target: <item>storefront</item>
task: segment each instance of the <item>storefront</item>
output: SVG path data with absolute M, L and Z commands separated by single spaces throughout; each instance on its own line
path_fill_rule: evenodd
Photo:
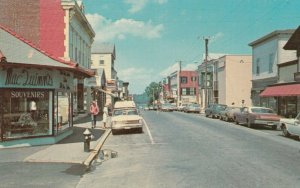
M 260 95 L 260 97 L 263 97 L 266 101 L 269 100 L 276 101 L 276 107 L 275 109 L 279 115 L 290 118 L 294 118 L 300 111 L 300 83 L 294 82 L 295 83 L 282 84 L 278 84 L 271 86 L 267 87 Z
M 74 74 L 70 71 L 57 68 L 44 68 L 41 66 L 35 66 L 24 68 L 20 68 L 22 65 L 15 66 L 14 64 L 6 63 L 5 65 L 1 64 L 0 75 L 0 129 L 0 133 L 1 141 L 11 140 L 24 138 L 37 137 L 54 136 L 65 130 L 67 128 L 72 126 L 72 115 L 73 79 Z

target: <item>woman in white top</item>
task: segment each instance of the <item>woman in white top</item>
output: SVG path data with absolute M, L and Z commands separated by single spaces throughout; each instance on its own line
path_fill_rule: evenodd
M 104 128 L 106 128 L 106 124 L 108 116 L 108 108 L 106 104 L 103 109 L 103 124 Z

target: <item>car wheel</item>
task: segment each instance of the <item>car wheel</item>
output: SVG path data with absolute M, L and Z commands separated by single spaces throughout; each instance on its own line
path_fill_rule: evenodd
M 224 119 L 227 123 L 229 120 L 229 119 L 226 115 Z
M 117 131 L 113 129 L 111 131 L 112 135 L 116 135 Z
M 273 125 L 272 128 L 272 130 L 277 130 L 277 125 Z
M 235 122 L 238 126 L 239 124 L 239 123 L 237 119 L 235 117 Z
M 205 113 L 205 117 L 209 117 L 209 115 Z
M 143 128 L 141 127 L 139 128 L 137 128 L 137 132 L 139 133 L 143 133 Z
M 285 137 L 289 137 L 290 135 L 290 134 L 287 129 L 285 125 L 282 125 L 281 127 L 283 134 Z
M 249 120 L 247 122 L 248 128 L 253 128 L 253 126 Z

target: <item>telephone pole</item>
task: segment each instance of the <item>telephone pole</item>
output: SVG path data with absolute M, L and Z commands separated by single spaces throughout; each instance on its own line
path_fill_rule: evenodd
M 178 92 L 179 98 L 179 102 L 181 102 L 181 71 L 182 67 L 181 69 L 182 65 L 182 61 L 180 59 L 179 64 L 179 77 L 178 75 L 179 83 Z M 179 103 L 176 105 L 181 105 Z
M 205 88 L 204 86 L 205 92 L 205 108 L 207 108 L 208 104 L 208 95 L 207 80 L 207 71 L 208 55 L 208 44 L 209 38 L 204 38 L 205 42 L 205 84 L 204 82 L 205 86 L 204 84 Z

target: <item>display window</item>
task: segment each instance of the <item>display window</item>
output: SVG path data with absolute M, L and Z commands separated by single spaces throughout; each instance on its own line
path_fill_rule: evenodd
M 72 99 L 72 94 L 69 92 L 57 92 L 54 98 L 54 126 L 55 134 L 56 134 L 62 131 L 71 126 L 72 126 L 72 107 L 71 103 Z
M 53 91 L 49 90 L 27 89 L 0 89 L 0 96 L 1 106 L 0 110 L 1 136 L 1 140 L 7 140 L 11 139 L 27 137 L 40 136 L 52 135 L 52 110 L 53 112 L 52 105 Z

